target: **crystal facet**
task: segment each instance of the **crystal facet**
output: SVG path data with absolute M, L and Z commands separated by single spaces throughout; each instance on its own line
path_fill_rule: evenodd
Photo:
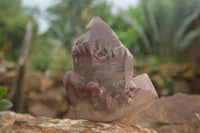
M 132 114 L 135 114 L 140 112 L 153 102 L 153 100 L 157 98 L 157 94 L 152 84 L 150 79 L 147 74 L 142 74 L 133 78 L 133 56 L 129 51 L 120 41 L 118 37 L 112 30 L 109 26 L 98 17 L 94 17 L 89 23 L 86 27 L 86 33 L 79 37 L 72 48 L 73 66 L 74 71 L 67 72 L 63 80 L 65 87 L 67 91 L 67 96 L 70 106 L 68 112 L 68 117 L 76 119 L 85 119 L 99 121 L 107 121 L 120 120 Z

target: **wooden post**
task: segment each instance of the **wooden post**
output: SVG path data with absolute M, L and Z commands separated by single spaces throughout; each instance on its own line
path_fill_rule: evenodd
M 16 69 L 16 76 L 13 82 L 13 87 L 10 94 L 9 98 L 11 99 L 14 106 L 13 105 L 13 110 L 17 112 L 22 112 L 23 110 L 25 95 L 24 91 L 23 90 L 23 86 L 25 70 L 26 62 L 29 54 L 31 41 L 32 40 L 34 24 L 33 20 L 29 20 L 26 26 L 24 38 L 20 51 L 20 55 L 19 55 L 17 64 Z

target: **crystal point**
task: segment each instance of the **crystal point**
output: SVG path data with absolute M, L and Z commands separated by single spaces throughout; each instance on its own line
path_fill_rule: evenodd
M 148 106 L 156 98 L 157 94 L 152 84 L 150 79 L 147 74 L 140 75 L 133 78 L 133 56 L 129 51 L 121 42 L 118 37 L 106 23 L 98 17 L 94 17 L 89 23 L 86 27 L 86 33 L 79 37 L 72 48 L 73 68 L 74 72 L 71 71 L 66 73 L 63 81 L 67 91 L 67 95 L 69 100 L 70 108 L 68 113 L 68 117 L 76 119 L 80 118 L 85 119 L 99 121 L 107 121 L 120 120 L 127 116 L 131 114 L 140 112 Z

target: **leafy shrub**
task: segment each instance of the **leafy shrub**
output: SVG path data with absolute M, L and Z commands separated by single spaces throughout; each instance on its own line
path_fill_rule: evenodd
M 30 59 L 28 63 L 28 69 L 31 70 L 39 70 L 44 71 L 48 69 L 49 68 L 49 64 L 51 60 L 52 56 L 52 51 L 54 48 L 54 46 L 50 43 L 44 39 L 42 37 L 41 40 L 38 36 L 38 38 L 35 38 L 34 42 L 33 40 L 33 43 L 30 55 Z
M 60 48 L 58 45 L 58 49 L 54 51 L 55 53 L 53 55 L 52 60 L 51 60 L 49 69 L 54 72 L 66 72 L 67 70 L 71 70 L 72 68 L 72 58 L 71 53 L 67 50 L 66 49 L 64 46 L 60 46 Z
M 29 62 L 28 63 L 28 69 L 31 70 L 39 70 L 45 72 L 43 71 L 49 70 L 55 72 L 66 72 L 66 70 L 68 70 L 72 69 L 72 59 L 71 54 L 62 43 L 62 41 L 55 39 L 47 39 L 45 40 L 39 39 L 34 42 L 34 44 L 33 49 L 32 49 Z

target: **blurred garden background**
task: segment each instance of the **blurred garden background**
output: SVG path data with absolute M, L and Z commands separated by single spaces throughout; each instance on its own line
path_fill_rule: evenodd
M 124 7 L 119 6 L 124 3 L 113 0 L 40 0 L 43 4 L 49 5 L 44 8 L 40 8 L 40 5 L 32 6 L 30 1 L 23 0 L 0 0 L 0 85 L 8 89 L 8 97 L 15 105 L 15 101 L 12 101 L 12 95 L 9 95 L 12 91 L 14 80 L 17 74 L 17 66 L 25 34 L 26 26 L 29 20 L 34 20 L 34 28 L 28 57 L 27 58 L 23 83 L 22 87 L 23 97 L 23 108 L 20 112 L 28 112 L 35 116 L 64 117 L 67 109 L 66 93 L 62 81 L 65 72 L 72 69 L 72 65 L 71 48 L 77 38 L 85 32 L 85 27 L 91 18 L 95 16 L 101 17 L 113 30 L 119 37 L 121 41 L 131 52 L 134 56 L 134 75 L 146 72 L 149 74 L 160 97 L 173 95 L 175 93 L 200 94 L 200 0 L 135 0 L 135 4 Z

